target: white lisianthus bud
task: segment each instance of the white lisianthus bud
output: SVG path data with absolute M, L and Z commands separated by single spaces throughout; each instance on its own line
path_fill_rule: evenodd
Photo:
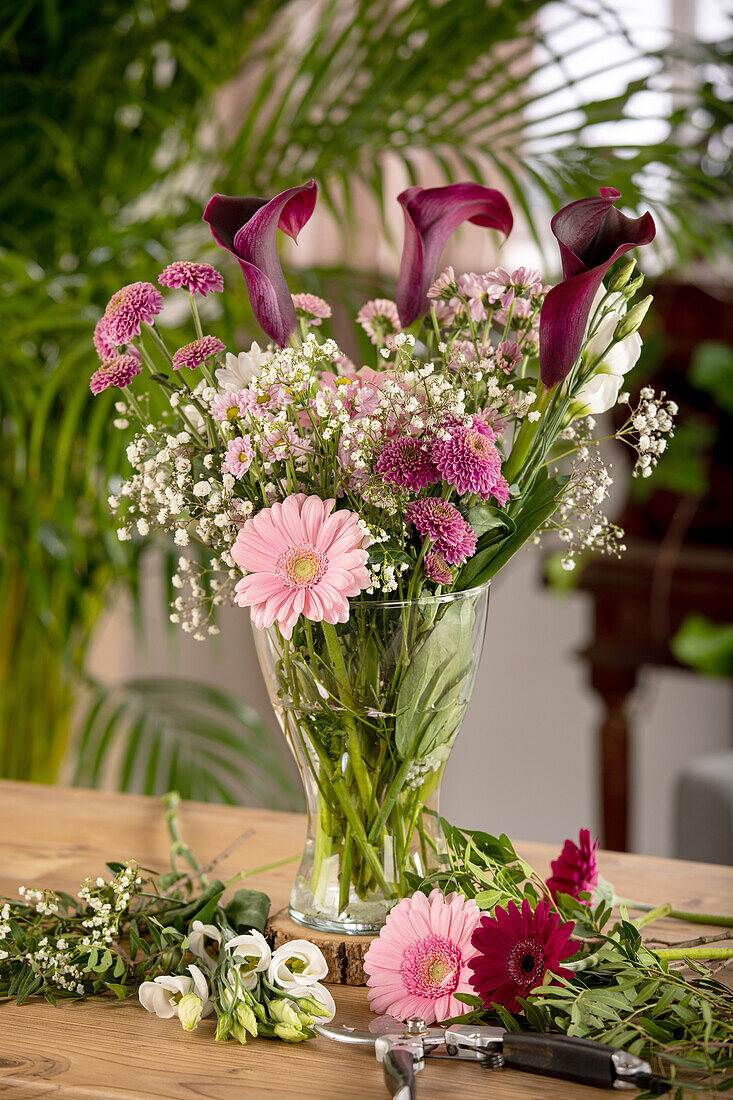
M 297 991 L 313 985 L 327 976 L 328 966 L 319 948 L 306 940 L 294 940 L 279 947 L 272 955 L 268 968 L 268 982 L 283 989 Z
M 202 1016 L 203 1002 L 195 993 L 191 992 L 183 996 L 178 1005 L 178 1016 L 184 1030 L 191 1031 L 196 1028 Z
M 615 332 L 615 339 L 623 341 L 631 335 L 634 334 L 641 324 L 653 300 L 652 295 L 649 295 L 633 306 L 619 323 Z
M 327 1022 L 334 1018 L 336 1011 L 335 1003 L 328 989 L 320 983 L 317 983 L 307 989 L 307 997 L 298 997 L 298 1006 L 300 1011 L 308 1013 L 311 1017 L 316 1017 Z

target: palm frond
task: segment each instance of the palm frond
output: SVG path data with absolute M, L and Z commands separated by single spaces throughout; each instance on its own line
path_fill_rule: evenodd
M 278 809 L 301 809 L 302 803 L 299 786 L 283 759 L 280 744 L 253 709 L 228 693 L 204 683 L 173 678 L 136 679 L 114 688 L 93 684 L 77 744 L 74 782 L 85 787 L 112 783 L 116 789 L 158 796 L 171 788 L 179 791 L 184 798 L 237 804 L 247 795 L 255 804 Z

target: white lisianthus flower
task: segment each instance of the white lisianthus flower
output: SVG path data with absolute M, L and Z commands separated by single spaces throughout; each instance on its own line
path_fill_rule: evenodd
M 205 963 L 210 970 L 215 971 L 217 964 L 217 959 L 207 952 L 204 941 L 208 938 L 220 945 L 222 937 L 219 929 L 215 925 L 205 924 L 198 920 L 194 920 L 190 927 L 188 935 L 188 948 L 198 958 Z
M 244 989 L 251 990 L 257 985 L 257 974 L 267 970 L 271 960 L 271 952 L 265 937 L 258 931 L 253 928 L 249 934 L 237 936 L 228 941 L 225 946 L 237 966 Z
M 598 415 L 611 409 L 616 403 L 622 382 L 622 378 L 612 373 L 599 372 L 590 378 L 579 390 L 573 402 L 573 416 L 579 416 Z
M 336 1006 L 330 991 L 323 985 L 318 982 L 306 989 L 307 995 L 307 1000 L 299 1000 L 298 1007 L 312 1016 L 316 1016 L 323 1022 L 330 1022 L 336 1014 Z M 316 1004 L 308 1004 L 310 999 Z M 316 1005 L 320 1007 L 320 1011 L 316 1011 Z
M 595 372 L 578 391 L 573 402 L 573 416 L 598 415 L 607 411 L 617 403 L 624 375 L 635 365 L 641 353 L 642 341 L 637 331 L 608 349 L 617 325 L 626 312 L 626 305 L 621 295 L 616 295 L 605 304 L 612 307 L 600 323 L 596 331 L 586 345 L 584 359 L 595 366 Z M 602 284 L 596 295 L 591 311 L 592 318 L 606 293 L 606 289 Z
M 227 352 L 224 367 L 217 370 L 215 374 L 220 390 L 224 392 L 234 392 L 246 388 L 258 374 L 263 365 L 272 359 L 272 352 L 268 350 L 262 350 L 255 341 L 247 352 L 240 352 L 237 356 Z
M 328 966 L 323 955 L 318 947 L 306 940 L 293 940 L 279 947 L 272 955 L 268 968 L 268 980 L 271 984 L 292 992 L 304 991 L 307 987 L 311 987 L 327 976 Z
M 194 963 L 188 966 L 190 977 L 183 975 L 157 976 L 154 980 L 142 983 L 139 989 L 139 999 L 141 1004 L 148 1012 L 164 1019 L 179 1016 L 180 1007 L 185 998 L 183 1025 L 186 1029 L 194 1028 L 200 1018 L 207 1016 L 215 1009 L 210 997 L 208 983 L 203 973 Z M 200 1008 L 190 997 L 191 993 L 200 1003 Z M 196 1017 L 195 1023 L 190 1023 Z

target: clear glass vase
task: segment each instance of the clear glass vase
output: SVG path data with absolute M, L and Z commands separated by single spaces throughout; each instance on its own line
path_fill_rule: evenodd
M 254 631 L 259 660 L 279 722 L 298 764 L 307 799 L 308 829 L 304 853 L 291 895 L 290 913 L 299 923 L 322 930 L 356 934 L 378 931 L 395 901 L 414 890 L 409 874 L 422 876 L 434 867 L 443 845 L 437 810 L 443 771 L 467 709 L 481 653 L 488 606 L 489 585 L 480 588 L 407 601 L 352 600 L 348 622 L 336 626 L 299 619 L 288 641 L 276 627 Z

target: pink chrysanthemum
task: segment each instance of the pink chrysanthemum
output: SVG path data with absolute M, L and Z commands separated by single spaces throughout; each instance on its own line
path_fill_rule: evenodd
M 371 943 L 364 960 L 364 969 L 368 976 L 368 997 L 372 1011 L 389 1014 L 402 1021 L 417 1015 L 429 1024 L 447 1019 L 465 1011 L 465 1007 L 456 997 L 456 993 L 470 993 L 468 964 L 475 951 L 470 944 L 480 916 L 476 902 L 453 893 L 444 897 L 440 889 L 434 889 L 427 898 L 421 891 L 402 900 L 391 910 L 377 939 Z
M 119 346 L 127 343 L 140 334 L 142 322 L 152 323 L 153 319 L 163 308 L 163 298 L 161 292 L 149 282 L 137 282 L 123 287 L 112 296 L 107 305 L 104 316 L 107 323 L 106 334 L 113 344 Z
M 459 565 L 472 555 L 475 549 L 477 537 L 475 532 L 462 516 L 454 505 L 439 498 L 432 497 L 409 503 L 405 513 L 406 520 L 413 523 L 424 537 L 431 539 L 434 550 L 450 564 Z
M 303 318 L 309 326 L 316 327 L 322 325 L 322 320 L 331 317 L 332 309 L 326 301 L 315 295 L 307 293 L 293 295 L 292 299 L 298 316 Z
M 212 417 L 221 422 L 238 420 L 243 414 L 249 403 L 249 395 L 244 391 L 235 391 L 216 394 L 209 406 Z
M 404 436 L 388 441 L 384 446 L 376 461 L 375 472 L 387 481 L 400 488 L 416 492 L 427 485 L 434 484 L 439 478 L 438 471 L 425 445 L 415 437 Z
M 93 339 L 94 345 L 101 361 L 104 362 L 117 356 L 118 352 L 117 346 L 111 339 L 108 330 L 108 320 L 103 316 L 97 323 L 94 330 Z
M 254 456 L 254 450 L 249 436 L 241 437 L 228 441 L 227 450 L 222 466 L 222 473 L 230 473 L 236 478 L 241 478 L 249 469 Z
M 453 579 L 452 573 L 444 558 L 434 551 L 430 551 L 425 555 L 424 564 L 426 577 L 433 582 L 442 586 L 451 583 Z
M 566 840 L 559 858 L 551 863 L 552 876 L 547 879 L 547 885 L 554 899 L 560 893 L 578 897 L 581 892 L 588 892 L 592 896 L 599 879 L 597 863 L 597 854 L 599 846 L 598 838 L 592 838 L 589 829 L 580 829 L 578 844 L 569 839 Z
M 486 499 L 491 495 L 501 476 L 501 458 L 495 444 L 495 437 L 488 425 L 472 427 L 452 427 L 448 439 L 440 439 L 432 447 L 432 457 L 441 476 L 456 488 L 459 495 L 469 492 L 477 494 Z
M 124 388 L 129 385 L 133 378 L 142 372 L 140 356 L 136 349 L 132 348 L 127 353 L 115 356 L 107 360 L 95 371 L 90 380 L 90 389 L 95 396 L 110 387 Z
M 291 425 L 276 427 L 265 433 L 259 444 L 260 454 L 265 462 L 279 461 L 295 457 L 300 457 L 313 451 L 312 444 L 306 439 L 299 435 Z
M 194 369 L 211 359 L 215 355 L 226 350 L 222 341 L 212 335 L 206 335 L 177 350 L 173 355 L 172 364 L 174 370 L 185 368 Z
M 562 923 L 559 916 L 550 910 L 550 902 L 543 901 L 532 911 L 529 901 L 524 899 L 521 911 L 512 900 L 505 909 L 496 906 L 494 918 L 483 913 L 470 941 L 477 951 L 469 961 L 471 987 L 488 1008 L 493 1002 L 502 1005 L 511 1011 L 521 1011 L 517 996 L 525 997 L 542 982 L 548 972 L 567 978 L 573 973 L 560 964 L 580 949 L 570 939 L 576 926 L 573 921 Z
M 450 298 L 454 296 L 457 290 L 457 285 L 455 273 L 452 266 L 448 266 L 428 289 L 427 296 L 430 299 L 440 299 L 444 297 Z
M 508 374 L 518 367 L 522 360 L 522 353 L 516 341 L 501 341 L 496 348 L 496 363 L 498 367 Z
M 161 286 L 177 289 L 186 288 L 191 295 L 199 294 L 203 297 L 212 292 L 222 292 L 224 288 L 224 282 L 221 273 L 208 263 L 184 261 L 175 261 L 164 269 L 158 277 L 158 281 Z
M 295 624 L 301 614 L 311 621 L 346 622 L 349 616 L 349 600 L 372 583 L 366 567 L 368 552 L 363 546 L 365 536 L 355 513 L 347 510 L 333 511 L 336 501 L 302 493 L 292 495 L 251 517 L 239 532 L 232 551 L 235 562 L 249 574 L 236 584 L 234 601 L 240 606 L 250 606 L 253 624 L 261 629 L 277 623 L 284 637 L 290 638 Z
M 388 337 L 401 331 L 399 316 L 395 302 L 387 299 L 377 298 L 369 301 L 362 306 L 356 318 L 357 322 L 361 325 L 373 344 L 378 345 L 384 344 Z

